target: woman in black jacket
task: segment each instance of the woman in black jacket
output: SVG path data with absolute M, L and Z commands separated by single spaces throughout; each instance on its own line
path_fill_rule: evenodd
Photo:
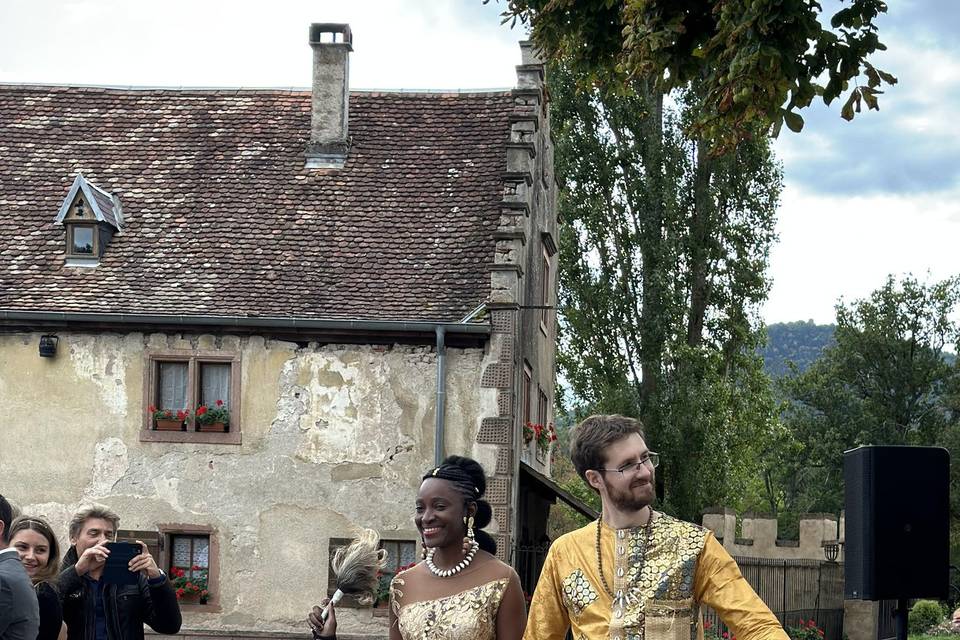
M 39 518 L 23 516 L 13 521 L 10 528 L 10 545 L 18 552 L 21 562 L 35 587 L 39 605 L 40 623 L 38 640 L 57 640 L 63 630 L 63 637 L 66 637 L 57 587 L 59 549 L 57 539 L 48 523 Z

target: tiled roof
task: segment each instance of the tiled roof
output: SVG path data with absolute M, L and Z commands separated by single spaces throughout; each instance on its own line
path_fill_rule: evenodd
M 66 311 L 455 321 L 488 297 L 504 173 L 513 102 L 510 92 L 455 94 L 351 93 L 350 109 L 351 150 L 343 171 L 304 170 L 304 154 L 310 123 L 310 94 L 306 91 L 252 90 L 135 90 L 67 87 L 0 86 L 0 309 Z M 113 237 L 96 269 L 65 267 L 63 229 L 53 221 L 77 173 L 121 199 L 124 229 Z

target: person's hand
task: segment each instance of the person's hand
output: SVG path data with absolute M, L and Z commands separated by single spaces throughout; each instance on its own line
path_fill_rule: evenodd
M 330 638 L 335 637 L 337 625 L 335 614 L 335 607 L 330 604 L 328 615 L 325 621 L 322 618 L 322 611 L 331 600 L 328 598 L 324 598 L 319 605 L 313 607 L 308 617 L 309 623 L 313 632 L 314 637 L 319 637 Z
M 77 575 L 81 576 L 103 567 L 110 552 L 108 548 L 106 548 L 105 543 L 100 543 L 85 550 L 78 559 L 75 565 L 75 570 Z
M 145 544 L 141 541 L 136 541 L 141 547 L 141 553 L 131 559 L 128 565 L 128 569 L 134 573 L 138 572 L 143 573 L 149 579 L 154 579 L 160 575 L 160 571 L 153 557 L 149 553 Z

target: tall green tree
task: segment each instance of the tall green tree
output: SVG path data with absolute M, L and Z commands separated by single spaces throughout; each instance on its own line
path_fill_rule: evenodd
M 782 178 L 765 137 L 743 142 L 725 156 L 710 155 L 706 144 L 687 136 L 697 96 L 689 92 L 667 101 L 653 83 L 632 80 L 630 92 L 584 82 L 586 71 L 575 62 L 549 65 L 557 175 L 561 179 L 560 307 L 562 330 L 559 363 L 580 411 L 622 412 L 643 416 L 650 441 L 663 453 L 659 490 L 671 512 L 695 520 L 703 507 L 739 496 L 755 449 L 765 443 L 775 416 L 774 404 L 755 348 L 760 340 L 758 309 L 769 287 L 765 276 Z
M 789 403 L 783 418 L 800 453 L 792 460 L 772 461 L 767 470 L 778 475 L 783 494 L 769 497 L 791 512 L 820 511 L 839 512 L 843 505 L 843 451 L 861 445 L 944 445 L 960 456 L 960 416 L 957 392 L 960 388 L 960 369 L 945 353 L 945 348 L 955 346 L 960 335 L 960 325 L 952 318 L 960 302 L 960 277 L 927 285 L 909 276 L 899 281 L 891 277 L 866 299 L 838 305 L 835 342 L 809 370 L 782 381 Z M 954 464 L 955 489 L 960 489 L 960 472 Z
M 896 78 L 870 64 L 869 55 L 886 48 L 879 40 L 876 19 L 888 10 L 884 0 L 848 0 L 829 16 L 815 0 L 507 0 L 504 20 L 522 21 L 531 27 L 533 39 L 551 60 L 565 59 L 585 70 L 587 82 L 620 83 L 623 78 L 648 80 L 662 93 L 700 83 L 691 124 L 696 136 L 713 141 L 717 150 L 726 151 L 759 131 L 778 130 L 783 123 L 796 132 L 804 126 L 800 112 L 819 95 L 827 105 L 843 95 L 847 96 L 840 115 L 851 120 L 863 105 L 876 110 L 882 86 L 896 84 Z

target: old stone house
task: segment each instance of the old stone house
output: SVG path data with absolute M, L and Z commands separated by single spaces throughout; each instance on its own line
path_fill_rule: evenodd
M 547 457 L 522 440 L 523 422 L 551 422 L 555 365 L 556 197 L 543 71 L 526 45 L 513 90 L 452 93 L 361 92 L 348 88 L 349 26 L 320 24 L 311 27 L 313 90 L 178 89 L 0 85 L 0 491 L 65 533 L 68 517 L 80 506 L 101 503 L 119 512 L 125 536 L 147 539 L 163 567 L 208 571 L 210 598 L 184 606 L 186 635 L 303 633 L 304 614 L 327 590 L 329 551 L 357 525 L 379 529 L 396 565 L 412 561 L 418 549 L 412 506 L 421 475 L 446 453 L 463 453 L 479 459 L 487 468 L 500 556 L 511 562 L 524 539 L 538 536 L 551 494 Z M 345 634 L 383 631 L 375 610 L 356 608 L 340 615 Z M 176 430 L 159 430 L 150 406 L 191 411 Z M 195 410 L 224 404 L 226 429 L 210 432 Z

